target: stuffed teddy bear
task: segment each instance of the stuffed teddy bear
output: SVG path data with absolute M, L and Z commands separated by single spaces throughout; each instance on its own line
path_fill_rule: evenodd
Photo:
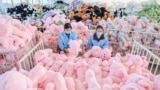
M 129 40 L 130 40 L 128 35 L 127 34 L 127 33 L 120 31 L 119 31 L 117 36 L 119 45 L 122 49 L 123 50 L 127 50 L 130 45 Z
M 93 64 L 89 66 L 88 69 L 93 70 L 95 74 L 96 78 L 97 79 L 98 79 L 102 78 L 102 74 L 101 67 L 98 65 Z
M 52 17 L 48 17 L 45 22 L 44 26 L 46 26 L 46 27 L 51 25 L 53 22 L 53 18 Z
M 107 87 L 105 88 L 112 88 L 112 83 L 113 85 L 112 79 L 109 77 L 104 77 L 106 78 L 97 79 L 98 82 L 101 86 L 101 88 Z M 106 87 L 106 85 L 107 85 L 107 86 Z M 109 86 L 110 87 L 108 87 L 108 86 Z
M 108 61 L 109 65 L 111 65 L 113 63 L 117 62 L 122 63 L 123 59 L 119 53 L 118 53 L 113 57 L 111 57 Z
M 127 71 L 125 67 L 122 63 L 117 62 L 113 62 L 115 63 L 112 63 L 110 67 L 108 76 L 112 78 L 113 82 L 114 83 L 120 84 L 118 83 L 125 81 L 127 79 L 128 75 Z
M 66 85 L 64 77 L 62 76 L 63 75 L 57 72 L 54 74 L 54 78 L 55 90 L 67 90 L 67 85 Z
M 42 61 L 40 62 L 44 64 L 43 65 L 45 68 L 46 69 L 48 70 L 53 64 L 55 62 L 52 57 L 48 57 L 46 58 Z
M 58 60 L 66 62 L 68 58 L 67 57 L 65 54 L 57 54 L 55 57 L 54 55 L 55 59 L 55 60 L 60 61 Z
M 55 76 L 55 72 L 50 70 L 46 70 L 45 74 L 43 76 L 38 82 L 38 88 L 44 89 L 47 88 L 47 84 L 51 84 L 52 82 L 52 85 L 48 85 L 53 87 L 53 84 L 55 88 L 54 82 L 54 78 L 51 77 Z
M 142 22 L 139 20 L 138 20 L 133 28 L 135 32 L 136 31 L 141 31 L 143 28 Z
M 153 83 L 154 89 L 152 90 L 160 90 L 160 76 L 158 75 L 154 77 L 154 82 Z
M 58 90 L 67 90 L 67 85 L 66 85 L 64 77 L 62 76 L 63 75 L 58 72 L 54 72 L 49 70 L 49 71 L 46 72 L 38 83 L 40 88 L 45 89 L 49 83 L 52 83 L 52 85 L 49 85 L 52 89 L 53 90 L 53 89 Z
M 76 30 L 80 31 L 83 30 L 88 30 L 88 29 L 87 25 L 86 27 L 84 23 L 80 22 L 79 23 L 78 21 Z
M 100 65 L 102 63 L 102 59 L 96 58 L 94 57 L 92 57 L 88 59 L 88 64 L 91 65 Z
M 38 81 L 42 78 L 46 71 L 44 67 L 42 66 L 36 65 L 29 73 L 28 77 L 33 81 L 34 88 L 35 87 L 39 86 L 38 85 Z
M 82 40 L 70 40 L 69 44 L 69 48 L 68 51 L 69 51 L 68 55 L 71 56 L 78 56 L 80 54 L 78 53 L 82 51 L 81 48 Z
M 135 83 L 128 83 L 124 85 L 119 89 L 122 90 L 131 90 L 129 89 L 134 90 L 142 90 L 142 88 L 141 88 Z
M 100 58 L 101 57 L 101 53 L 102 49 L 101 48 L 97 46 L 93 46 L 92 49 L 91 49 L 84 54 L 85 59 L 86 58 L 93 57 Z
M 33 32 L 28 28 L 24 25 L 22 25 L 20 21 L 15 19 L 9 18 L 5 18 L 5 17 L 3 18 L 4 22 L 0 24 L 0 28 L 3 29 L 0 33 L 1 34 L 0 43 L 1 43 L 0 47 L 1 51 L 13 51 L 18 50 L 24 48 L 25 48 L 25 46 L 30 40 L 31 42 L 31 40 L 33 36 Z M 6 22 L 8 26 L 11 27 L 13 28 L 9 28 L 5 26 Z
M 133 83 L 137 84 L 140 88 L 140 90 L 153 90 L 153 86 L 152 82 L 148 81 L 150 80 L 142 76 L 135 73 L 132 74 L 131 73 L 127 79 L 126 83 Z
M 127 21 L 133 25 L 135 25 L 138 19 L 137 16 L 133 15 L 130 15 L 126 17 L 126 21 Z
M 51 66 L 50 70 L 57 72 L 58 72 L 64 63 L 63 61 L 57 61 Z
M 37 63 L 44 60 L 45 59 L 51 54 L 52 54 L 52 50 L 50 49 L 46 49 L 44 50 L 40 50 L 36 52 L 34 58 L 35 56 L 35 60 Z
M 75 82 L 76 89 L 74 90 L 86 90 L 88 88 L 85 88 L 84 83 L 83 85 L 83 81 L 82 83 L 79 79 L 76 79 Z
M 0 83 L 1 84 L 0 89 L 3 90 L 14 90 L 12 89 L 17 90 L 31 90 L 29 89 L 33 90 L 31 89 L 35 87 L 33 87 L 33 82 L 30 80 L 32 79 L 30 79 L 24 75 L 17 71 L 10 71 L 6 73 L 5 73 L 2 75 L 0 77 L 1 82 Z
M 112 90 L 112 87 L 110 85 L 106 84 L 104 84 L 102 88 L 102 90 Z
M 63 76 L 70 77 L 73 75 L 74 71 L 74 62 L 65 62 L 62 66 L 60 70 L 59 71 Z
M 0 30 L 0 35 L 3 36 L 8 36 L 12 34 L 13 30 L 14 29 L 10 28 L 3 24 L 0 24 L 1 32 Z
M 78 79 L 83 82 L 85 79 L 85 72 L 88 68 L 88 63 L 85 61 L 78 61 L 75 63 L 75 67 L 77 78 Z
M 144 57 L 141 57 L 137 55 L 133 55 L 129 54 L 125 56 L 127 57 L 124 58 L 124 62 L 123 62 L 126 67 L 128 68 L 128 72 L 129 74 L 134 73 L 139 73 L 139 74 L 143 72 L 141 71 L 147 67 L 144 67 L 144 65 L 146 62 Z M 140 69 L 135 69 L 138 68 Z
M 55 89 L 55 85 L 52 83 L 48 83 L 45 88 L 45 90 L 54 90 Z
M 75 81 L 72 77 L 66 77 L 65 80 L 67 87 L 68 90 L 76 90 L 76 86 Z
M 105 50 L 104 48 L 101 52 L 101 59 L 104 60 L 109 60 L 111 56 L 111 50 L 107 48 Z
M 87 83 L 88 87 L 88 90 L 101 90 L 101 87 L 98 83 L 96 79 L 95 73 L 91 70 L 90 69 L 86 71 L 85 74 L 85 79 Z
M 107 77 L 109 73 L 109 69 L 110 65 L 108 62 L 109 61 L 104 60 L 101 64 L 102 75 L 102 79 L 103 78 Z

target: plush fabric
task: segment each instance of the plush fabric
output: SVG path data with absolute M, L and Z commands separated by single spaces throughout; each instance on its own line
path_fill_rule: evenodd
M 82 41 L 80 40 L 70 40 L 69 45 L 69 50 L 68 48 L 69 54 L 67 55 L 74 56 L 78 56 L 80 54 L 78 53 L 82 51 L 81 47 Z
M 85 77 L 88 87 L 89 90 L 100 90 L 101 88 L 96 79 L 95 74 L 92 70 L 87 70 L 85 73 Z
M 67 87 L 68 90 L 76 90 L 76 86 L 74 85 L 76 85 L 74 79 L 72 77 L 69 77 L 65 78 L 65 79 Z

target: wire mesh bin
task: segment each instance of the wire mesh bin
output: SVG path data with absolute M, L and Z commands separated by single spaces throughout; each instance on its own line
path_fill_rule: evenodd
M 34 46 L 34 44 L 32 40 L 31 41 L 27 43 L 25 47 L 15 51 L 1 51 L 0 54 L 0 74 L 1 74 L 12 69 L 12 68 L 16 67 L 16 62 L 20 60 L 24 55 L 25 57 L 25 53 L 26 55 Z
M 160 45 L 158 46 L 155 45 L 155 40 L 160 40 L 160 33 L 143 32 L 137 31 L 127 31 L 119 30 L 121 31 L 113 30 L 109 30 L 107 34 L 109 38 L 110 45 L 111 45 L 114 51 L 114 53 L 119 52 L 130 52 L 130 51 L 132 47 L 133 41 L 135 40 L 143 45 L 148 49 L 154 53 L 155 54 L 159 56 L 160 56 Z M 124 48 L 119 48 L 119 49 L 115 47 L 122 47 Z
M 136 41 L 134 41 L 132 48 L 131 54 L 137 55 L 144 56 L 148 59 L 147 60 L 149 63 L 148 69 L 154 74 L 159 74 L 160 72 L 158 71 L 160 68 L 160 58 L 153 53 L 148 49 L 141 44 Z
M 39 50 L 40 50 L 44 49 L 44 45 L 43 41 L 41 41 L 33 48 L 21 59 L 17 62 L 17 66 L 19 66 L 16 68 L 21 69 L 28 70 L 28 71 L 32 69 L 35 65 L 36 62 L 34 60 L 34 54 Z
M 35 35 L 33 39 L 33 41 L 35 45 L 40 42 L 40 38 L 43 33 L 39 31 L 37 31 L 36 30 Z

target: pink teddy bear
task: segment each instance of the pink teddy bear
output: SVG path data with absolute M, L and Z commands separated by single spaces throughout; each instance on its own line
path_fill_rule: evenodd
M 78 79 L 81 81 L 84 81 L 85 79 L 85 72 L 88 68 L 88 63 L 85 61 L 79 61 L 75 63 L 75 67 L 77 78 Z
M 101 59 L 104 60 L 109 60 L 111 56 L 111 50 L 107 48 L 105 50 L 104 48 L 101 52 Z
M 101 48 L 97 46 L 93 46 L 92 49 L 85 53 L 84 56 L 86 58 L 94 57 L 99 58 L 101 58 L 101 53 L 102 49 Z
M 85 73 L 85 79 L 87 83 L 88 87 L 88 90 L 101 90 L 101 86 L 99 84 L 96 79 L 95 73 L 91 70 L 87 70 Z
M 71 56 L 78 56 L 80 54 L 78 53 L 82 51 L 81 48 L 82 41 L 80 40 L 70 40 L 69 44 L 70 48 L 67 50 L 69 51 L 68 55 Z
M 59 71 L 63 76 L 70 77 L 73 75 L 74 71 L 74 64 L 76 63 L 72 62 L 65 62 L 62 66 L 60 70 Z
M 128 75 L 127 71 L 125 67 L 122 63 L 117 62 L 113 62 L 115 63 L 112 63 L 110 67 L 109 74 L 108 76 L 112 78 L 113 82 L 114 83 L 120 84 L 118 83 L 123 82 L 127 79 Z

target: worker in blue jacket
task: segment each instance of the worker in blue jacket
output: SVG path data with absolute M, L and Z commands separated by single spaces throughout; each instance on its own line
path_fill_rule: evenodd
M 71 24 L 70 23 L 66 23 L 64 26 L 64 30 L 61 34 L 60 32 L 58 43 L 58 47 L 60 51 L 65 51 L 63 52 L 68 53 L 69 43 L 70 40 L 76 40 L 76 35 L 72 30 Z
M 100 25 L 98 25 L 96 29 L 96 32 L 92 35 L 90 37 L 87 44 L 88 49 L 90 49 L 94 46 L 98 46 L 102 48 L 102 49 L 107 48 L 109 48 L 109 44 L 108 39 L 104 34 L 104 30 L 102 26 Z

